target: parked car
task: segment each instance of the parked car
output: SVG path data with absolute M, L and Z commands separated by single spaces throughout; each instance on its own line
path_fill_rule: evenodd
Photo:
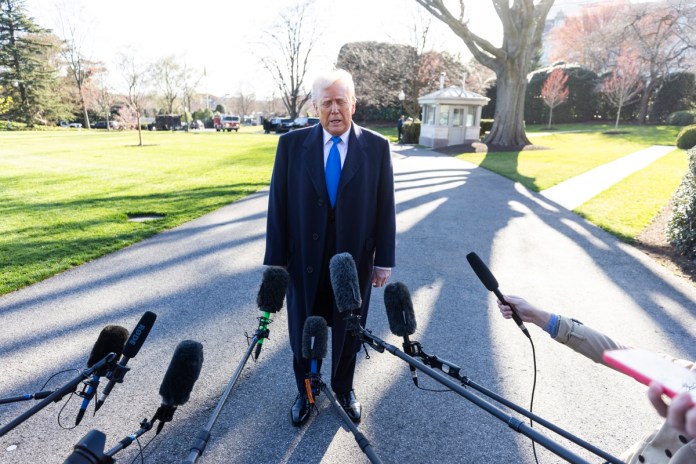
M 294 129 L 313 126 L 319 123 L 321 119 L 314 117 L 299 117 L 294 120 L 293 127 Z
M 292 129 L 294 124 L 294 120 L 290 118 L 281 118 L 279 123 L 275 128 L 275 132 L 278 133 L 282 133 L 287 132 Z
M 204 128 L 204 123 L 200 120 L 193 120 L 190 125 L 190 128 L 193 129 L 203 130 Z
M 82 128 L 82 124 L 81 123 L 73 122 L 69 124 L 70 129 L 71 128 L 75 128 L 79 129 Z
M 91 124 L 91 128 L 96 129 L 106 129 L 107 127 L 107 122 L 105 121 L 98 121 Z M 118 129 L 119 127 L 119 123 L 115 121 L 109 121 L 108 124 L 109 128 L 114 129 Z

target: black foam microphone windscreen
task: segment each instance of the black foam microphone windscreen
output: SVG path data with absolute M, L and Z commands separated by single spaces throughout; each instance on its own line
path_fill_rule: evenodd
M 329 262 L 330 279 L 334 294 L 336 304 L 338 308 L 339 312 L 350 312 L 358 309 L 362 306 L 362 302 L 356 265 L 352 257 L 349 253 L 345 252 L 333 256 Z
M 328 330 L 326 320 L 320 316 L 311 316 L 306 319 L 303 331 L 302 344 L 302 354 L 305 359 L 322 359 L 326 357 L 327 353 Z
M 165 405 L 179 406 L 187 402 L 194 385 L 198 378 L 203 364 L 203 348 L 201 343 L 190 340 L 184 340 L 178 344 L 173 355 L 160 387 L 159 393 L 162 398 L 162 403 Z
M 269 267 L 264 270 L 261 284 L 257 296 L 257 305 L 260 310 L 272 313 L 279 311 L 282 307 L 289 281 L 289 275 L 285 269 L 278 267 Z
M 396 282 L 386 285 L 384 292 L 384 301 L 390 330 L 393 334 L 402 337 L 412 335 L 416 329 L 416 320 L 410 293 L 406 285 L 400 282 Z
M 489 291 L 495 292 L 499 287 L 498 281 L 485 264 L 478 256 L 475 252 L 471 252 L 465 256 L 472 268 L 480 280 Z
M 116 363 L 121 355 L 129 335 L 128 330 L 123 327 L 116 325 L 107 325 L 101 331 L 93 347 L 87 362 L 87 367 L 91 367 L 110 353 L 115 353 L 116 357 L 113 362 Z M 105 376 L 108 366 L 106 365 L 95 373 L 99 376 Z

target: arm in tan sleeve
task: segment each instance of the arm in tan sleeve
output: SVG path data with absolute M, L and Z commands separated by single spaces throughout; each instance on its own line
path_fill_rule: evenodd
M 559 316 L 559 326 L 557 335 L 554 339 L 595 362 L 606 365 L 603 360 L 602 355 L 605 350 L 618 349 L 624 349 L 628 347 L 617 342 L 605 335 L 573 319 L 561 316 Z

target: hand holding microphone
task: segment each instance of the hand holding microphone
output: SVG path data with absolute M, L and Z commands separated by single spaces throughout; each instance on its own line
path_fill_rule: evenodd
M 531 339 L 529 332 L 523 323 L 520 317 L 517 313 L 514 306 L 508 302 L 500 291 L 498 282 L 487 266 L 483 262 L 476 253 L 470 252 L 466 257 L 470 265 L 480 280 L 488 290 L 494 293 L 500 302 L 505 304 L 511 308 L 512 312 L 511 317 L 527 337 Z

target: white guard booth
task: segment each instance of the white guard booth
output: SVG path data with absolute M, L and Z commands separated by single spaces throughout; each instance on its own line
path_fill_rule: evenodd
M 438 148 L 454 145 L 458 145 L 479 140 L 481 109 L 489 102 L 488 98 L 467 90 L 461 87 L 451 86 L 420 97 L 418 101 L 422 108 L 421 130 L 419 140 L 419 144 L 429 147 Z

